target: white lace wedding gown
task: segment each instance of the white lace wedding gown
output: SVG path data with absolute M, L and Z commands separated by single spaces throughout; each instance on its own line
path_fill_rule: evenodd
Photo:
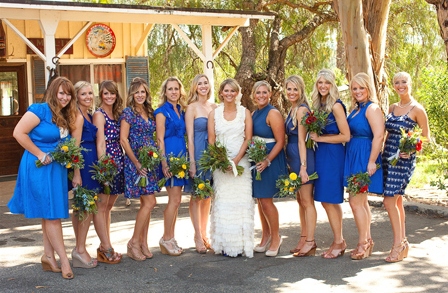
M 240 161 L 239 165 L 244 167 L 244 173 L 236 178 L 232 172 L 224 173 L 218 170 L 213 173 L 214 187 L 214 197 L 212 206 L 210 232 L 211 238 L 211 245 L 216 254 L 224 253 L 231 257 L 235 257 L 239 254 L 243 254 L 247 257 L 253 257 L 254 238 L 254 201 L 252 197 L 252 181 L 251 174 L 249 170 L 250 165 L 245 155 Z M 226 146 L 230 158 L 234 158 L 238 153 L 245 139 L 245 108 L 241 106 L 237 106 L 237 114 L 235 119 L 231 121 L 225 120 L 223 114 L 224 106 L 219 106 L 215 111 L 215 126 L 216 140 L 220 142 Z

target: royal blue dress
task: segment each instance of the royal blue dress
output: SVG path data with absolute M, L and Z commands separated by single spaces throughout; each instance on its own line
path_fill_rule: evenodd
M 208 122 L 208 117 L 199 117 L 194 119 L 194 158 L 189 159 L 196 162 L 196 176 L 198 176 L 203 180 L 210 180 L 211 182 L 212 176 L 210 170 L 202 170 L 202 171 L 198 169 L 198 162 L 201 157 L 203 153 L 207 148 L 208 144 L 208 128 L 207 130 Z M 184 192 L 193 192 L 193 179 L 189 179 L 189 184 L 184 187 Z
M 103 114 L 106 122 L 104 126 L 104 131 L 106 146 L 106 153 L 114 160 L 116 164 L 118 169 L 118 173 L 115 177 L 112 184 L 111 193 L 109 194 L 113 195 L 122 194 L 124 191 L 124 156 L 120 142 L 120 126 L 119 121 L 110 118 L 102 108 L 97 109 Z M 103 190 L 100 192 L 104 192 Z
M 12 214 L 23 214 L 27 218 L 40 218 L 52 220 L 65 218 L 69 217 L 67 177 L 68 173 L 66 167 L 54 161 L 47 165 L 37 168 L 34 162 L 39 159 L 25 149 L 20 164 L 16 184 L 13 196 L 7 205 Z M 29 136 L 33 143 L 44 152 L 49 152 L 54 151 L 61 139 L 61 135 L 59 127 L 52 122 L 52 113 L 47 103 L 41 104 L 32 104 L 27 110 L 33 113 L 40 119 L 40 123 L 30 131 Z
M 166 101 L 162 106 L 155 110 L 154 115 L 160 114 L 166 117 L 165 126 L 165 133 L 164 137 L 165 149 L 165 154 L 168 159 L 170 154 L 177 157 L 181 156 L 186 155 L 186 143 L 185 139 L 186 129 L 184 117 L 184 111 L 182 111 L 180 105 L 176 105 L 178 111 L 180 116 L 176 113 L 172 104 Z M 183 186 L 188 184 L 188 180 L 184 178 L 178 178 L 173 175 L 172 179 L 166 181 L 165 186 Z M 164 176 L 160 168 L 159 177 L 162 178 Z M 168 165 L 170 160 L 167 160 Z M 173 184 L 170 183 L 173 180 Z
M 272 198 L 280 191 L 276 187 L 276 181 L 279 177 L 279 176 L 287 174 L 287 167 L 285 154 L 283 148 L 276 157 L 271 161 L 271 165 L 264 170 L 261 174 L 261 180 L 255 180 L 256 173 L 256 169 L 252 169 L 252 176 L 253 198 Z M 268 104 L 267 106 L 254 112 L 252 116 L 253 122 L 253 135 L 268 141 L 266 144 L 267 150 L 267 154 L 269 154 L 276 143 L 273 131 L 266 123 L 267 116 L 270 110 L 276 110 L 274 106 Z
M 156 128 L 156 124 L 154 120 L 150 118 L 146 121 L 139 115 L 135 113 L 130 107 L 125 108 L 119 120 L 125 120 L 130 126 L 128 140 L 134 155 L 138 158 L 139 149 L 144 146 L 156 146 L 153 138 Z M 147 187 L 138 187 L 139 175 L 135 166 L 128 156 L 125 156 L 124 166 L 125 180 L 125 191 L 124 196 L 127 198 L 138 198 L 142 195 L 155 194 L 153 193 L 160 191 L 157 184 L 158 178 L 158 168 L 155 170 L 150 170 L 147 175 Z
M 301 165 L 301 160 L 298 147 L 298 124 L 294 127 L 293 123 L 293 119 L 298 119 L 295 117 L 291 117 L 291 111 L 286 120 L 285 124 L 285 128 L 288 141 L 287 140 L 286 151 L 287 162 L 289 166 L 291 172 L 295 172 L 299 176 Z M 307 166 L 306 170 L 308 175 L 314 174 L 315 170 L 315 153 L 313 149 L 307 148 L 306 151 L 306 162 Z M 311 180 L 304 184 L 313 184 L 315 180 Z M 309 107 L 305 104 L 301 104 L 300 107 L 306 107 L 310 111 Z
M 345 152 L 345 147 L 342 143 L 334 144 L 330 143 L 318 142 L 316 151 L 315 152 L 315 167 L 319 177 L 315 181 L 314 200 L 321 202 L 335 204 L 339 204 L 343 202 L 344 193 L 343 178 L 344 174 Z M 339 134 L 340 132 L 337 125 L 336 120 L 332 112 L 328 115 L 327 124 L 321 134 Z M 341 104 L 346 112 L 346 107 L 339 98 L 336 102 Z
M 409 113 L 413 108 L 409 112 L 401 116 L 395 116 L 392 108 L 392 112 L 387 115 L 385 124 L 388 135 L 385 145 L 382 159 L 383 163 L 384 177 L 384 196 L 403 195 L 407 186 L 409 183 L 414 171 L 416 164 L 416 153 L 411 154 L 410 158 L 406 159 L 400 158 L 395 166 L 391 165 L 388 158 L 397 153 L 399 145 L 399 141 L 401 137 L 401 128 L 403 128 L 406 132 L 411 130 L 418 124 L 408 116 Z
M 344 175 L 344 187 L 348 185 L 347 181 L 349 176 L 362 172 L 367 172 L 367 167 L 370 156 L 372 146 L 373 134 L 369 123 L 366 116 L 367 109 L 372 103 L 370 100 L 369 102 L 359 104 L 360 110 L 356 109 L 351 112 L 347 119 L 351 135 L 351 139 L 346 145 L 346 153 Z M 382 166 L 371 177 L 371 182 L 367 191 L 371 193 L 382 194 L 383 192 L 383 177 Z M 379 154 L 375 162 L 381 165 L 381 154 Z

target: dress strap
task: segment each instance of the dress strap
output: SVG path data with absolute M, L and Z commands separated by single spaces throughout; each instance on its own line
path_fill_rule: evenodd
M 415 105 L 405 114 L 406 116 L 414 109 Z

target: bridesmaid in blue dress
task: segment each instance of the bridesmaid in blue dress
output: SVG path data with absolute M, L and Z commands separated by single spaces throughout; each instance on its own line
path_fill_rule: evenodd
M 292 75 L 285 80 L 286 95 L 291 104 L 291 109 L 288 115 L 285 125 L 288 142 L 286 148 L 287 161 L 291 172 L 294 172 L 300 176 L 303 184 L 299 190 L 296 197 L 299 207 L 299 213 L 301 228 L 301 236 L 296 247 L 289 251 L 296 257 L 302 257 L 314 255 L 317 247 L 314 236 L 315 232 L 317 217 L 313 194 L 314 184 L 314 180 L 309 181 L 309 175 L 315 173 L 315 156 L 313 148 L 307 148 L 305 142 L 307 133 L 305 128 L 301 123 L 303 117 L 311 111 L 307 99 L 305 92 L 305 85 L 303 80 L 300 76 Z
M 62 272 L 62 277 L 71 280 L 74 276 L 67 256 L 63 239 L 61 219 L 69 217 L 69 212 L 67 190 L 68 190 L 67 169 L 57 162 L 53 162 L 48 153 L 54 150 L 60 141 L 69 138 L 68 133 L 75 131 L 75 121 L 77 113 L 76 98 L 72 83 L 64 77 L 56 77 L 49 86 L 45 94 L 45 103 L 31 105 L 14 129 L 13 136 L 25 150 L 20 163 L 16 184 L 13 196 L 7 205 L 12 214 L 22 214 L 27 218 L 41 218 L 43 238 L 44 254 L 41 258 L 43 271 Z M 55 251 L 58 255 L 62 266 L 59 267 L 54 255 Z M 43 166 L 38 169 L 35 164 L 35 160 L 40 160 Z
M 405 231 L 405 214 L 402 197 L 414 171 L 416 163 L 416 153 L 400 153 L 396 166 L 391 165 L 388 158 L 397 153 L 401 134 L 400 127 L 407 131 L 411 130 L 417 125 L 421 128 L 423 137 L 429 139 L 430 133 L 426 111 L 422 105 L 415 101 L 411 94 L 411 78 L 409 74 L 405 72 L 398 72 L 393 79 L 393 86 L 400 99 L 400 101 L 391 105 L 386 118 L 386 128 L 387 134 L 384 149 L 383 158 L 384 180 L 384 205 L 388 213 L 390 219 L 394 237 L 393 244 L 390 254 L 385 260 L 388 262 L 395 262 L 400 261 L 407 256 L 409 247 Z
M 310 138 L 317 142 L 317 148 L 315 154 L 315 167 L 319 177 L 315 182 L 315 191 L 314 196 L 315 200 L 321 202 L 327 214 L 333 234 L 334 239 L 329 249 L 322 254 L 323 258 L 336 258 L 345 254 L 346 244 L 342 234 L 342 209 L 340 205 L 343 201 L 344 192 L 343 179 L 345 156 L 345 148 L 343 143 L 350 141 L 350 132 L 346 118 L 346 109 L 339 97 L 339 93 L 336 84 L 334 73 L 330 70 L 326 69 L 321 69 L 317 76 L 312 95 L 312 104 L 314 109 L 322 110 L 329 113 L 326 126 L 323 130 L 323 134 L 319 136 L 315 133 L 310 133 Z
M 69 184 L 70 189 L 79 185 L 91 190 L 99 191 L 100 187 L 99 183 L 91 178 L 92 174 L 90 173 L 91 167 L 97 161 L 96 140 L 97 127 L 92 122 L 92 116 L 89 111 L 92 109 L 94 98 L 93 89 L 90 83 L 83 81 L 79 81 L 74 86 L 75 92 L 77 99 L 79 111 L 76 121 L 76 129 L 72 135 L 87 151 L 82 151 L 84 162 L 84 169 L 75 169 L 73 179 Z M 87 214 L 81 222 L 77 212 L 72 212 L 72 223 L 75 234 L 76 245 L 72 252 L 72 259 L 73 267 L 89 268 L 93 268 L 97 266 L 97 260 L 90 257 L 85 245 L 88 232 L 94 214 Z
M 113 81 L 108 80 L 101 83 L 99 92 L 100 104 L 98 109 L 93 116 L 93 123 L 98 129 L 96 139 L 98 159 L 107 154 L 114 160 L 118 167 L 118 172 L 113 181 L 110 195 L 104 194 L 102 190 L 98 195 L 99 199 L 97 203 L 98 213 L 94 215 L 93 220 L 96 231 L 100 240 L 100 246 L 97 250 L 97 255 L 98 261 L 111 264 L 115 264 L 121 262 L 121 254 L 115 252 L 111 244 L 110 235 L 111 211 L 118 195 L 124 192 L 124 172 L 123 167 L 124 161 L 124 157 L 121 146 L 119 142 L 120 138 L 119 118 L 121 114 L 123 101 L 119 94 L 117 84 Z
M 259 81 L 254 84 L 252 91 L 251 96 L 258 109 L 252 113 L 253 125 L 253 139 L 257 138 L 266 141 L 267 155 L 263 161 L 256 163 L 255 168 L 252 173 L 252 177 L 253 197 L 257 199 L 259 212 L 262 228 L 262 238 L 260 244 L 256 245 L 254 249 L 255 252 L 265 252 L 265 256 L 277 256 L 279 250 L 282 243 L 282 239 L 279 233 L 279 218 L 278 211 L 273 201 L 273 197 L 280 191 L 276 188 L 276 181 L 279 176 L 287 174 L 286 158 L 284 153 L 285 135 L 284 121 L 280 112 L 273 106 L 269 103 L 272 93 L 272 89 L 269 83 L 265 81 Z M 256 171 L 261 173 L 261 180 L 255 180 Z
M 208 135 L 207 126 L 209 113 L 216 108 L 216 104 L 209 101 L 211 94 L 211 87 L 208 77 L 204 74 L 200 74 L 195 76 L 192 81 L 187 101 L 188 106 L 185 115 L 185 121 L 188 140 L 188 149 L 190 160 L 190 168 L 189 172 L 190 178 L 190 184 L 184 187 L 184 192 L 190 192 L 191 194 L 189 209 L 190 216 L 195 232 L 194 238 L 196 251 L 201 254 L 204 254 L 210 246 L 206 231 L 209 218 L 211 203 L 211 198 L 202 199 L 196 198 L 192 189 L 192 178 L 200 175 L 202 180 L 211 180 L 211 171 L 202 172 L 196 169 L 196 163 L 200 158 L 203 152 L 207 149 L 208 143 Z
M 169 168 L 167 159 L 170 155 L 179 156 L 186 155 L 186 144 L 185 137 L 186 129 L 184 117 L 184 100 L 186 95 L 182 84 L 177 77 L 170 77 L 162 83 L 159 99 L 161 103 L 155 112 L 157 140 L 161 155 L 166 158 L 162 162 L 161 176 L 168 178 L 165 187 L 168 194 L 168 203 L 164 212 L 164 233 L 159 242 L 160 249 L 163 254 L 168 254 L 174 256 L 180 255 L 183 251 L 178 245 L 175 239 L 175 224 L 179 207 L 181 202 L 182 192 L 182 187 L 188 184 L 187 179 L 181 178 L 177 178 L 169 172 Z
M 348 186 L 348 177 L 360 173 L 368 172 L 371 182 L 368 188 L 369 193 L 383 194 L 383 179 L 382 168 L 377 170 L 377 164 L 381 164 L 381 152 L 384 136 L 384 116 L 377 102 L 375 91 L 369 76 L 365 73 L 358 73 L 352 79 L 350 83 L 350 88 L 352 99 L 352 111 L 347 119 L 352 137 L 346 146 L 346 154 L 344 174 L 344 186 Z M 365 193 L 349 194 L 349 202 L 353 212 L 359 235 L 357 248 L 351 252 L 351 258 L 357 260 L 365 258 L 371 255 L 374 243 L 371 237 L 370 227 L 371 223 L 371 214 L 366 192 Z
M 125 198 L 140 198 L 140 207 L 136 217 L 134 232 L 132 237 L 127 245 L 127 256 L 135 260 L 139 261 L 154 257 L 148 247 L 148 232 L 150 221 L 151 212 L 154 208 L 156 204 L 154 193 L 160 191 L 157 182 L 158 177 L 156 171 L 158 170 L 148 170 L 142 166 L 138 159 L 139 155 L 138 153 L 140 148 L 146 146 L 156 146 L 153 138 L 156 127 L 154 116 L 154 111 L 151 105 L 151 98 L 149 88 L 147 82 L 141 78 L 137 77 L 132 80 L 128 91 L 127 106 L 124 110 L 121 116 L 120 139 L 121 144 L 126 153 L 125 160 Z M 147 187 L 142 187 L 138 186 L 139 176 L 147 177 Z

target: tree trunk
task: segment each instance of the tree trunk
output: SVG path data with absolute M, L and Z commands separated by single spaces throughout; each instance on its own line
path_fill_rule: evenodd
M 441 36 L 444 42 L 446 47 L 447 57 L 447 63 L 448 61 L 448 0 L 426 0 L 427 3 L 435 5 L 437 13 L 437 17 L 439 25 L 440 31 Z

